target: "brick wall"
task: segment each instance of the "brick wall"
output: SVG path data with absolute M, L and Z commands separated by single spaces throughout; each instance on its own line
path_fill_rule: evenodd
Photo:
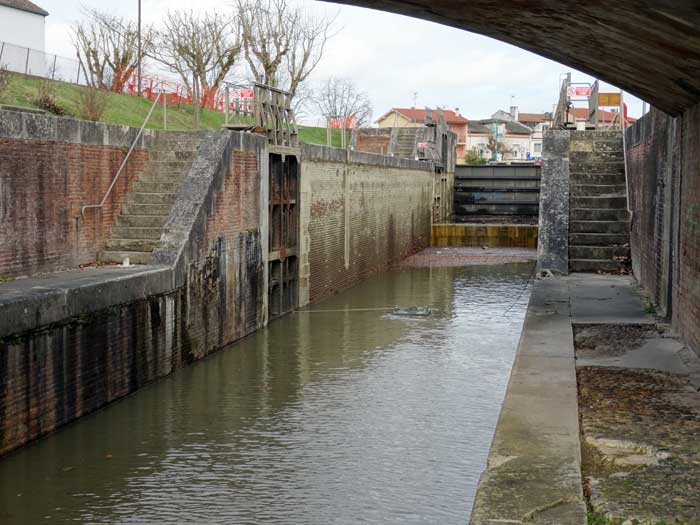
M 630 189 L 630 204 L 634 213 L 631 240 L 634 273 L 657 306 L 660 313 L 667 316 L 684 339 L 696 352 L 700 353 L 700 105 L 696 105 L 676 119 L 654 109 L 626 132 L 627 170 Z
M 304 147 L 302 151 L 301 176 L 301 214 L 300 304 L 319 301 L 351 286 L 372 274 L 385 269 L 395 262 L 429 245 L 434 175 L 430 166 L 414 161 L 351 152 L 346 160 L 344 151 L 317 147 Z
M 265 140 L 259 137 L 242 138 L 240 134 L 221 132 L 212 134 L 201 148 L 166 225 L 163 247 L 154 254 L 155 262 L 165 265 L 157 271 L 151 270 L 136 278 L 120 279 L 118 285 L 120 299 L 117 303 L 107 283 L 94 284 L 94 293 L 81 289 L 82 295 L 94 297 L 79 304 L 75 294 L 67 293 L 59 311 L 73 312 L 58 322 L 47 322 L 20 333 L 9 332 L 0 317 L 0 355 L 0 456 L 108 403 L 137 390 L 144 385 L 200 358 L 264 326 L 266 319 L 266 201 L 268 196 Z M 44 320 L 49 313 L 37 298 L 27 298 L 28 316 L 39 319 L 32 308 L 44 309 Z M 100 301 L 108 306 L 95 306 Z
M 103 209 L 88 209 L 84 219 L 80 219 L 81 206 L 100 203 L 125 155 L 124 151 L 134 136 L 120 127 L 6 111 L 0 112 L 0 184 L 0 275 L 23 276 L 69 268 L 93 262 L 108 238 L 111 226 L 119 212 L 129 190 L 136 180 L 149 154 L 143 147 L 135 150 L 126 170 L 119 179 Z M 122 132 L 109 138 L 109 128 L 118 128 Z M 64 121 L 73 126 L 62 128 Z M 32 128 L 31 123 L 41 126 Z

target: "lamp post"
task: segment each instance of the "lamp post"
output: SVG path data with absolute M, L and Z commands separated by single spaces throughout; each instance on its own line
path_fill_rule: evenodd
M 141 68 L 142 56 L 141 24 L 141 0 L 138 0 L 138 50 L 137 81 L 137 92 L 140 97 L 142 93 L 142 72 Z

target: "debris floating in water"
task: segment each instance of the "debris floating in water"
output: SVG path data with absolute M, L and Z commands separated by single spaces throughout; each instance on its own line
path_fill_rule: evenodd
M 396 308 L 391 312 L 395 315 L 405 316 L 422 317 L 428 317 L 431 313 L 431 309 L 427 307 L 423 307 L 413 306 L 415 307 L 403 308 Z

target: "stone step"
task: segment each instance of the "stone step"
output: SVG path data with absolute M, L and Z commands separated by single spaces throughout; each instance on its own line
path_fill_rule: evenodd
M 144 167 L 143 171 L 152 173 L 175 172 L 181 172 L 189 169 L 193 161 L 185 160 L 149 160 L 147 164 Z
M 571 198 L 571 205 L 573 208 L 596 209 L 626 209 L 627 204 L 627 200 L 625 196 L 577 196 Z
M 114 237 L 107 241 L 106 246 L 107 251 L 118 251 L 141 252 L 150 252 L 157 248 L 160 244 L 160 240 L 150 239 L 122 239 Z
M 147 172 L 145 171 L 140 175 L 138 180 L 144 182 L 154 182 L 177 183 L 181 183 L 186 178 L 187 172 L 183 170 L 182 172 L 165 172 L 161 173 Z
M 571 184 L 571 195 L 576 197 L 581 196 L 626 196 L 626 184 Z
M 174 138 L 176 139 L 161 139 L 156 142 L 151 149 L 151 151 L 197 151 L 201 143 L 201 139 L 189 139 L 185 138 L 181 139 Z
M 149 154 L 149 160 L 154 161 L 163 161 L 170 162 L 174 161 L 183 162 L 192 162 L 196 155 L 196 150 L 152 150 Z
M 157 240 L 161 238 L 162 227 L 144 227 L 122 226 L 113 226 L 111 231 L 112 233 L 112 238 L 125 239 L 146 239 Z
M 629 236 L 625 233 L 571 233 L 569 236 L 569 246 L 583 245 L 586 246 L 610 246 L 629 245 Z
M 569 166 L 569 174 L 624 174 L 625 170 L 625 166 L 624 162 L 577 162 L 570 159 Z
M 629 258 L 630 250 L 628 246 L 570 246 L 569 249 L 569 258 L 574 259 L 591 260 L 595 259 L 600 260 L 615 260 L 622 257 Z
M 625 185 L 626 183 L 624 173 L 593 174 L 575 173 L 570 173 L 570 181 L 571 185 Z
M 627 209 L 606 209 L 584 208 L 572 208 L 571 213 L 571 221 L 625 221 L 629 219 L 629 214 Z
M 104 250 L 98 256 L 98 261 L 105 263 L 123 263 L 125 257 L 129 257 L 129 264 L 150 264 L 152 257 L 151 252 L 106 250 Z
M 175 201 L 178 193 L 148 193 L 134 192 L 128 194 L 127 205 L 136 204 L 172 205 Z
M 569 269 L 573 272 L 609 272 L 620 273 L 629 269 L 629 262 L 623 261 L 606 260 L 586 259 L 569 259 Z
M 571 163 L 584 163 L 588 165 L 598 163 L 615 163 L 624 162 L 624 153 L 621 147 L 618 148 L 613 146 L 604 151 L 599 149 L 598 151 L 570 151 L 569 158 Z
M 116 226 L 150 228 L 162 228 L 167 219 L 167 215 L 127 215 L 121 214 L 116 221 Z
M 139 180 L 134 185 L 133 191 L 140 193 L 177 193 L 181 185 L 181 181 L 173 182 L 167 182 L 144 180 Z
M 629 221 L 591 221 L 571 220 L 569 228 L 570 234 L 583 233 L 608 234 L 623 234 L 627 235 L 629 231 Z
M 152 216 L 168 216 L 172 207 L 172 204 L 142 204 L 128 203 L 122 211 L 122 215 L 134 215 L 143 216 L 147 215 Z

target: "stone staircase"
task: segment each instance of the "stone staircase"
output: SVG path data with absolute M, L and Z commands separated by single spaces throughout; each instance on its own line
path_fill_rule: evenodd
M 395 156 L 407 158 L 414 158 L 416 146 L 416 136 L 417 128 L 397 128 L 396 132 L 397 134 Z
M 627 204 L 623 144 L 620 132 L 597 132 L 574 133 L 572 140 L 572 150 L 570 160 L 570 190 L 569 257 L 569 267 L 571 272 L 610 272 L 619 273 L 629 270 L 630 264 L 629 232 L 630 220 Z
M 122 263 L 127 257 L 130 264 L 150 264 L 152 252 L 159 246 L 163 227 L 183 181 L 189 171 L 202 139 L 196 132 L 163 132 L 149 151 L 149 158 L 138 180 L 127 197 L 127 201 L 111 230 L 110 239 L 99 256 L 99 262 Z

